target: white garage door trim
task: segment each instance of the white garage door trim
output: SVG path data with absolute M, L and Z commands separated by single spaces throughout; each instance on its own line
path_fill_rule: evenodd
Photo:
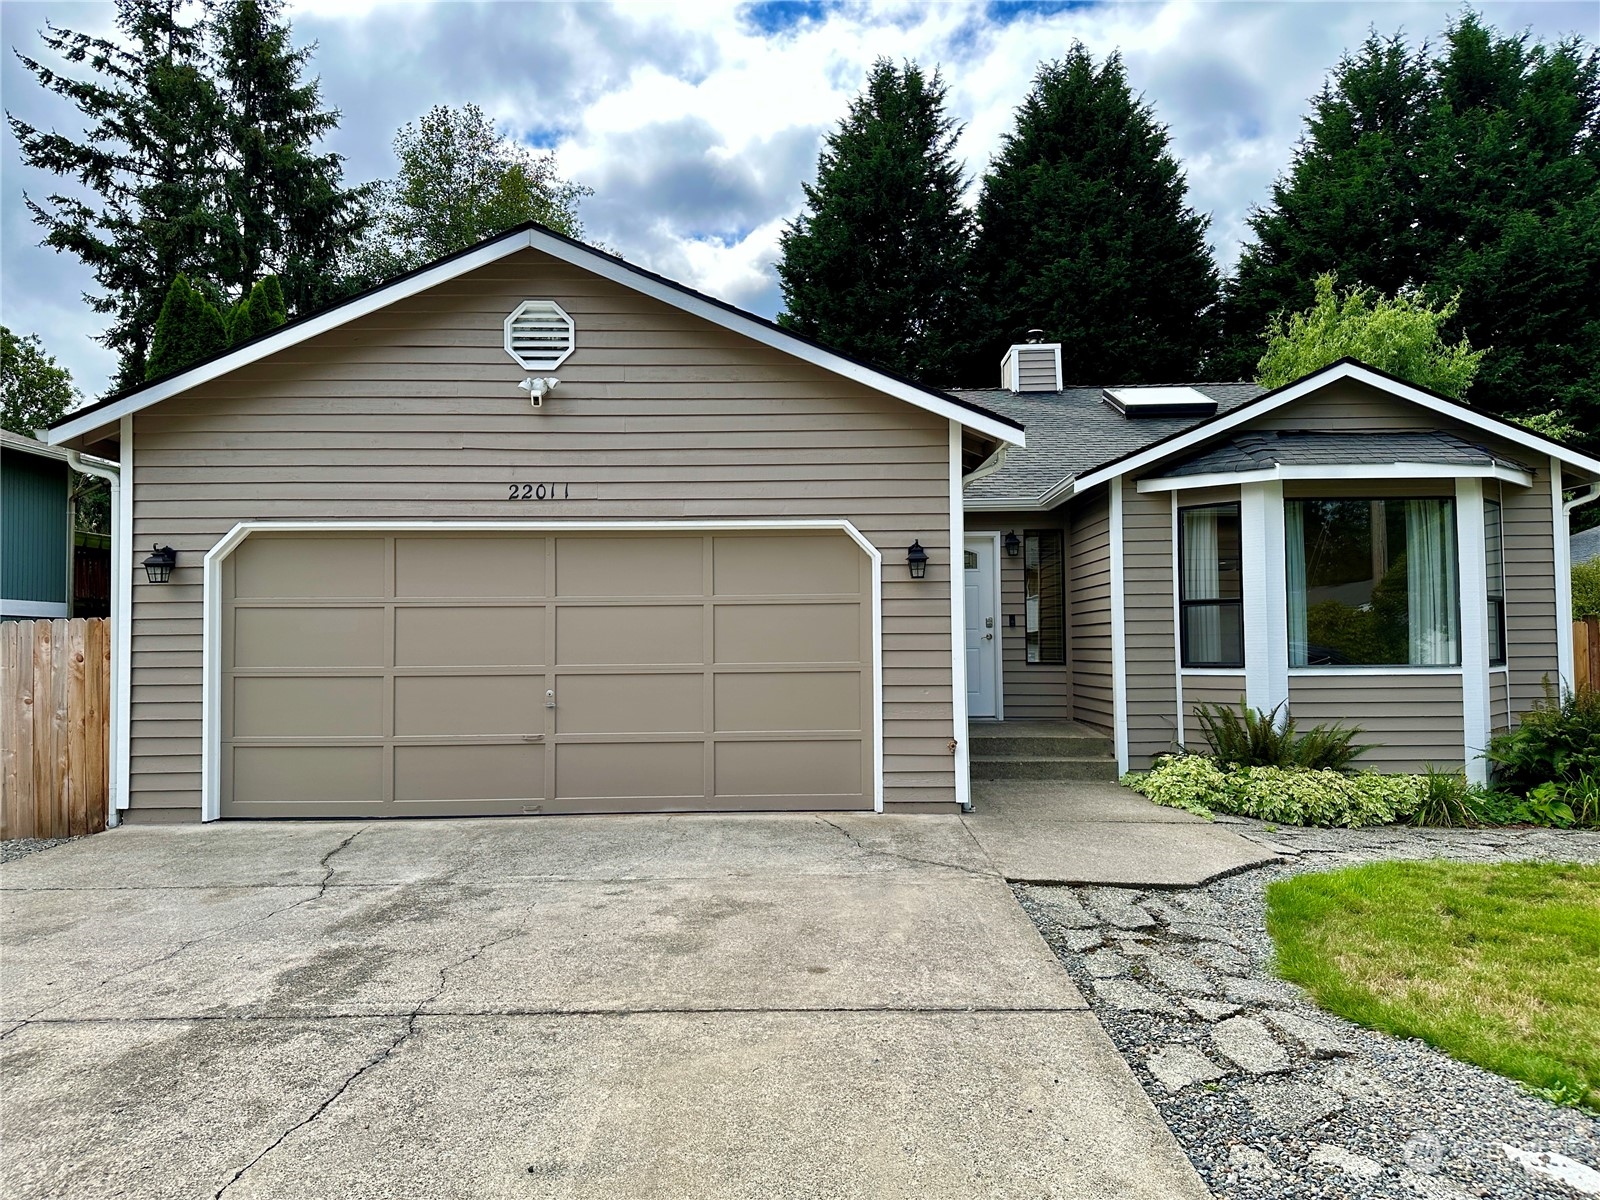
M 367 532 L 372 533 L 450 531 L 499 532 L 542 532 L 679 531 L 683 532 L 832 530 L 844 532 L 862 548 L 873 563 L 870 609 L 872 657 L 873 811 L 883 812 L 883 783 L 882 552 L 850 522 L 842 519 L 783 520 L 536 522 L 512 521 L 243 521 L 236 524 L 204 557 L 202 617 L 202 747 L 201 820 L 216 821 L 221 816 L 222 565 L 231 553 L 254 532 Z

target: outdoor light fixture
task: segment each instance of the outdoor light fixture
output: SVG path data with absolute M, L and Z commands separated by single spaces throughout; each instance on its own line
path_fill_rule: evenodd
M 1019 555 L 1021 547 L 1021 541 L 1017 534 L 1013 531 L 1008 531 L 1005 536 L 1004 543 L 1005 551 L 1008 557 L 1016 558 Z
M 150 583 L 165 583 L 169 581 L 178 554 L 172 547 L 155 545 L 151 556 L 142 561 Z
M 925 577 L 929 555 L 921 546 L 919 541 L 914 541 L 907 551 L 907 562 L 911 578 L 916 579 L 921 579 Z

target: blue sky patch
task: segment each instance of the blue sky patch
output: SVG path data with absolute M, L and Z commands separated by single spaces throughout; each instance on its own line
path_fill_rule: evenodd
M 842 6 L 840 0 L 758 0 L 742 7 L 738 12 L 742 22 L 760 33 L 771 35 L 785 33 L 803 24 L 824 21 L 828 15 Z
M 1008 25 L 1016 21 L 1033 17 L 1048 17 L 1071 11 L 1096 7 L 1098 0 L 991 0 L 984 8 L 984 16 L 987 21 L 999 25 Z

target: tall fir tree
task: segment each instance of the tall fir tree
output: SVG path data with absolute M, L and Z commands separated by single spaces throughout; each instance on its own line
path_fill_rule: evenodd
M 928 76 L 915 64 L 878 59 L 838 128 L 829 134 L 819 159 L 816 184 L 803 185 L 808 208 L 784 230 L 778 272 L 785 303 L 780 325 L 928 384 L 954 383 L 973 328 L 968 280 L 974 217 L 961 201 L 965 180 L 952 151 L 960 130 L 945 109 L 947 88 L 936 72 Z
M 1472 391 L 1473 406 L 1502 417 L 1554 411 L 1579 431 L 1579 446 L 1600 451 L 1600 168 L 1600 55 L 1577 38 L 1545 47 L 1523 34 L 1504 36 L 1467 11 L 1448 27 L 1438 52 L 1375 36 L 1341 60 L 1312 108 L 1291 166 L 1250 221 L 1254 237 L 1228 286 L 1226 336 L 1215 374 L 1250 374 L 1263 349 L 1262 334 L 1275 314 L 1307 307 L 1317 275 L 1333 270 L 1342 284 L 1389 292 L 1422 291 L 1438 304 L 1459 294 L 1459 309 L 1447 332 L 1487 351 Z
M 280 0 L 224 0 L 211 15 L 210 31 L 223 110 L 223 154 L 219 181 L 226 220 L 217 254 L 216 282 L 231 293 L 243 295 L 266 273 L 277 275 L 290 313 L 310 312 L 341 293 L 340 263 L 352 250 L 369 219 L 366 188 L 345 188 L 341 156 L 315 149 L 338 125 L 339 112 L 321 107 L 319 81 L 302 79 L 314 47 L 294 47 Z
M 1099 68 L 1082 44 L 1075 44 L 1064 59 L 1043 64 L 984 180 L 977 212 L 980 227 L 974 256 L 977 283 L 988 319 L 988 338 L 969 370 L 981 382 L 993 384 L 1004 349 L 1037 327 L 1062 345 L 1063 371 L 1068 382 L 1162 383 L 1193 380 L 1218 330 L 1219 277 L 1205 239 L 1210 219 L 1189 207 L 1185 180 L 1150 106 L 1132 93 L 1120 55 L 1112 54 Z
M 203 287 L 196 287 L 182 274 L 178 274 L 170 285 L 154 327 L 146 370 L 149 381 L 166 377 L 225 350 L 229 344 L 227 319 Z
M 25 163 L 75 182 L 81 190 L 53 193 L 43 203 L 27 198 L 34 221 L 46 230 L 44 244 L 76 256 L 90 268 L 101 291 L 85 300 L 111 320 L 100 340 L 120 357 L 113 387 L 124 388 L 144 381 L 150 337 L 171 280 L 182 271 L 208 271 L 219 220 L 212 184 L 222 117 L 217 91 L 207 72 L 202 27 L 180 20 L 181 0 L 117 0 L 118 39 L 96 37 L 51 25 L 41 34 L 45 46 L 69 65 L 87 64 L 89 74 L 81 79 L 19 54 L 20 63 L 48 90 L 68 101 L 83 117 L 85 124 L 77 138 L 8 118 Z

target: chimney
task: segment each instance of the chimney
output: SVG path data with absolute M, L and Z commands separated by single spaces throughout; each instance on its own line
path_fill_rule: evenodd
M 1029 329 L 1026 343 L 1011 346 L 1002 361 L 1002 379 L 1001 386 L 1013 392 L 1056 392 L 1062 389 L 1061 352 L 1060 343 L 1043 343 L 1044 330 Z

